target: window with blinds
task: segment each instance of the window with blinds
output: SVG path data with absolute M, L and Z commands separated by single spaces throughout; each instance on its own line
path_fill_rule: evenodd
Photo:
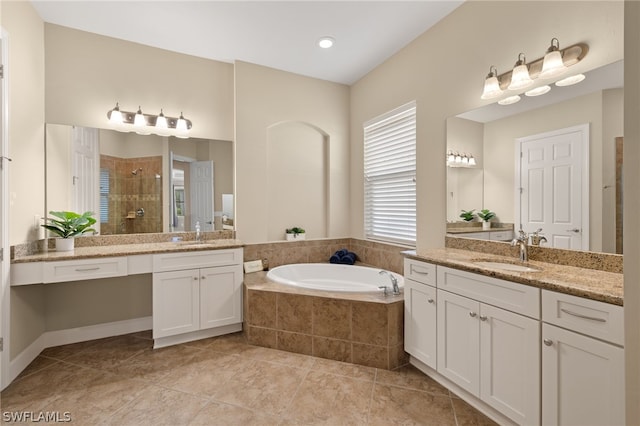
M 99 177 L 100 199 L 100 223 L 107 223 L 109 220 L 109 198 L 110 185 L 109 176 L 109 169 L 101 168 Z
M 416 109 L 415 102 L 411 102 L 364 124 L 364 210 L 365 238 L 415 246 L 416 238 Z

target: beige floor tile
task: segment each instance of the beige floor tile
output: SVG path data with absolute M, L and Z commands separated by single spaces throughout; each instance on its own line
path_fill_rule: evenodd
M 116 367 L 121 363 L 131 358 L 135 355 L 143 351 L 152 347 L 152 342 L 148 340 L 136 338 L 129 335 L 125 335 L 103 340 L 96 344 L 88 347 L 80 352 L 65 359 L 68 362 L 98 369 L 112 369 Z
M 320 371 L 361 380 L 374 381 L 376 374 L 376 369 L 372 367 L 368 367 L 349 363 L 319 358 L 315 362 L 313 369 L 315 371 Z
M 308 370 L 261 361 L 254 360 L 254 365 L 239 369 L 229 380 L 219 383 L 213 397 L 216 401 L 220 401 L 273 415 L 279 415 L 288 407 L 295 394 L 296 389 L 300 386 Z
M 92 346 L 111 340 L 113 338 L 106 338 L 104 339 L 100 339 L 70 344 L 47 348 L 42 351 L 41 355 L 52 358 L 63 360 L 73 355 L 76 355 L 80 353 L 84 350 Z
M 496 426 L 497 423 L 485 416 L 463 400 L 458 398 L 452 398 L 452 401 L 457 422 L 459 426 Z
M 417 425 L 456 425 L 454 414 L 450 397 L 392 386 L 375 384 L 369 418 L 369 425 L 388 425 L 401 424 L 406 425 L 410 424 Z
M 124 362 L 117 365 L 113 370 L 116 373 L 155 382 L 159 380 L 168 374 L 174 369 L 184 365 L 188 364 L 191 359 L 203 351 L 200 349 L 179 345 L 158 349 L 146 349 Z
M 274 349 L 255 346 L 250 346 L 247 350 L 242 352 L 242 356 L 262 361 L 265 361 L 304 369 L 308 369 L 312 368 L 317 359 L 309 355 L 300 354 Z
M 59 360 L 42 356 L 38 356 L 35 360 L 30 363 L 19 375 L 16 379 L 20 379 L 50 366 L 56 363 L 61 362 Z
M 279 424 L 278 417 L 223 403 L 212 401 L 206 405 L 190 423 L 191 426 L 261 426 L 275 425 Z
M 176 391 L 151 385 L 148 390 L 113 414 L 106 424 L 117 426 L 168 425 L 172 426 L 189 424 L 207 403 L 207 399 Z
M 449 395 L 448 389 L 441 385 L 412 366 L 408 365 L 392 371 L 379 369 L 377 373 L 376 380 L 377 383 L 389 385 L 424 391 L 447 396 Z
M 284 422 L 291 424 L 366 424 L 373 387 L 373 382 L 354 379 L 323 372 L 311 371 L 306 377 L 298 390 L 294 399 L 284 415 Z

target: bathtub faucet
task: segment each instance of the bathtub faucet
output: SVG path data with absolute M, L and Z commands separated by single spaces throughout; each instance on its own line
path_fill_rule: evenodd
M 396 277 L 392 274 L 384 270 L 380 270 L 382 271 L 379 271 L 379 275 L 387 274 L 391 280 L 393 292 L 392 294 L 394 295 L 398 295 L 400 294 L 400 290 L 398 285 L 398 281 Z M 385 293 L 386 295 L 386 290 Z

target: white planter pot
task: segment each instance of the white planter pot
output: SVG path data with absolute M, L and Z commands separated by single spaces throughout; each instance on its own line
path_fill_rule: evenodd
M 304 233 L 295 234 L 289 233 L 287 233 L 285 234 L 287 242 L 288 241 L 294 241 L 305 240 L 306 236 L 306 234 Z
M 73 251 L 74 249 L 74 238 L 56 238 L 55 243 L 56 252 L 57 251 Z
M 482 224 L 482 229 L 485 230 L 489 230 L 491 227 L 491 222 L 487 221 L 483 221 Z

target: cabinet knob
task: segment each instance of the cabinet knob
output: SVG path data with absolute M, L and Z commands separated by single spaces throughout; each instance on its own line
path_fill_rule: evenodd
M 193 278 L 196 282 L 199 278 L 197 276 L 194 276 Z
M 481 321 L 485 321 L 489 318 L 488 317 L 484 315 L 480 315 L 479 318 Z
M 434 303 L 434 299 L 430 298 L 427 300 L 429 304 L 433 304 Z
M 478 315 L 477 314 L 476 312 L 469 312 L 470 317 L 474 318 Z
M 543 342 L 546 346 L 551 346 L 553 345 L 553 341 L 550 339 L 544 339 Z
M 202 276 L 201 279 L 202 280 L 206 279 L 206 276 Z

